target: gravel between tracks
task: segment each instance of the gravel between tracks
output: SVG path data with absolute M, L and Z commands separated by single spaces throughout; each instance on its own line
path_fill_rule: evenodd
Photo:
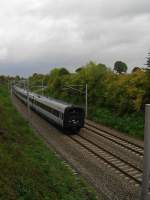
M 139 155 L 137 155 L 131 151 L 128 151 L 123 148 L 120 148 L 120 146 L 100 136 L 95 134 L 90 131 L 83 129 L 80 131 L 80 135 L 85 137 L 94 142 L 98 145 L 99 145 L 104 148 L 108 150 L 110 152 L 117 155 L 118 156 L 126 161 L 127 161 L 132 164 L 136 167 L 140 168 L 141 170 L 143 167 L 143 158 L 139 157 Z
M 53 126 L 35 113 L 31 111 L 32 125 L 36 131 L 34 132 L 41 137 L 49 148 L 54 150 L 58 154 L 60 158 L 66 161 L 71 165 L 73 169 L 81 175 L 97 190 L 98 194 L 100 200 L 139 200 L 139 194 L 140 190 L 138 185 L 135 185 L 135 183 L 119 173 L 104 162 L 100 159 L 97 158 L 89 152 L 74 141 L 70 139 L 67 135 L 63 134 L 60 130 L 58 130 Z M 28 116 L 26 106 L 15 97 L 13 97 L 13 102 L 17 109 L 23 116 L 26 120 Z
M 144 146 L 144 142 L 141 140 L 135 138 L 131 136 L 126 135 L 123 133 L 113 129 L 114 128 L 107 127 L 101 124 L 97 124 L 97 123 L 90 120 L 86 120 L 87 123 L 92 125 L 96 127 L 105 132 L 105 131 L 112 134 L 113 135 L 121 138 L 130 142 L 135 143 L 133 144 L 138 145 L 143 148 Z

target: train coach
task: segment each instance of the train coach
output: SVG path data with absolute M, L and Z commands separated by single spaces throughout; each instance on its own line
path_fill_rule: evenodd
M 65 130 L 70 130 L 74 132 L 78 132 L 84 125 L 84 121 L 85 113 L 83 108 L 66 103 L 62 101 L 50 98 L 45 97 L 32 92 L 29 92 L 28 94 L 27 90 L 22 89 L 17 86 L 13 86 L 12 90 L 15 95 L 16 96 L 22 101 L 26 104 L 29 99 L 29 106 L 35 111 L 42 115 L 50 121 Z

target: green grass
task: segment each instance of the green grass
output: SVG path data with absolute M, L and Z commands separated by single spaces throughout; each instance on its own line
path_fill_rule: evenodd
M 107 108 L 103 107 L 104 108 L 98 107 L 100 108 L 94 109 L 94 112 L 90 115 L 90 119 L 91 119 L 94 121 L 99 122 L 107 126 L 111 127 L 124 133 L 135 137 L 138 138 L 143 139 L 144 135 L 144 114 L 142 113 L 137 113 L 127 114 L 122 116 L 118 116 L 118 115 L 112 112 Z
M 50 151 L 40 139 L 36 136 L 31 128 L 29 128 L 27 123 L 22 118 L 11 103 L 8 93 L 7 88 L 0 86 L 0 130 L 4 130 L 3 133 L 0 133 L 0 200 L 57 200 L 95 200 L 96 198 L 95 192 L 88 186 L 86 184 L 82 179 L 78 178 L 57 158 L 54 153 Z

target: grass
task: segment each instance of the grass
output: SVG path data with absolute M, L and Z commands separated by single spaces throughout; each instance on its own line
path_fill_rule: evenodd
M 105 125 L 113 128 L 120 131 L 137 138 L 143 139 L 144 137 L 144 114 L 142 113 L 137 113 L 127 114 L 123 116 L 120 116 L 112 112 L 107 108 L 103 107 L 104 108 L 99 107 L 99 108 L 93 110 L 95 111 L 91 113 L 90 118 L 91 119 L 94 121 L 99 122 Z
M 7 89 L 4 87 L 0 86 L 0 199 L 3 200 L 95 200 L 96 198 L 95 192 L 80 178 L 78 178 L 57 158 L 54 153 L 49 150 L 42 141 L 36 136 L 31 128 L 29 128 L 27 123 L 22 118 L 11 103 Z

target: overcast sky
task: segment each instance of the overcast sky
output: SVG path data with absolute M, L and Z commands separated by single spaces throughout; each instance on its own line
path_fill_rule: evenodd
M 0 0 L 0 74 L 21 75 L 29 75 L 35 72 L 44 73 L 48 72 L 54 67 L 65 67 L 72 70 L 92 60 L 98 63 L 103 63 L 112 68 L 115 60 L 120 60 L 126 62 L 130 70 L 131 69 L 136 66 L 143 66 L 145 62 L 145 58 L 150 48 L 150 0 L 64 0 Z

